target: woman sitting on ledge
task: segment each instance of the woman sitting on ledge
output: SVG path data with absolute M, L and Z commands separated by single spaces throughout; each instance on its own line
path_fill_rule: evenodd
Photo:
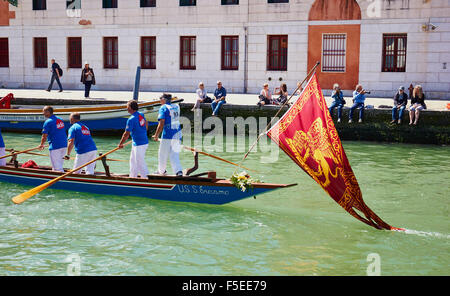
M 268 83 L 263 84 L 263 88 L 260 93 L 259 97 L 259 101 L 257 104 L 258 106 L 269 105 L 273 103 L 272 98 L 272 96 L 270 92 Z
M 426 105 L 424 101 L 425 100 L 425 96 L 423 92 L 422 87 L 421 85 L 418 85 L 414 87 L 413 94 L 411 98 L 410 115 L 410 121 L 409 125 L 417 125 L 419 119 L 420 111 L 426 109 Z
M 275 88 L 274 93 L 274 95 L 279 95 L 279 98 L 278 98 L 274 100 L 274 104 L 282 105 L 286 102 L 288 98 L 287 86 L 284 82 L 283 84 L 281 84 L 279 88 Z

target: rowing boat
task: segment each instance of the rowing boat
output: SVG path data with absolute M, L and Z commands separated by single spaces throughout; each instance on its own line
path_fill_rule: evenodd
M 70 126 L 69 119 L 71 113 L 76 112 L 80 113 L 83 122 L 89 127 L 91 131 L 98 131 L 102 132 L 122 130 L 125 128 L 126 122 L 129 116 L 126 103 L 121 105 L 109 105 L 81 107 L 82 106 L 63 108 L 54 108 L 54 114 L 59 117 L 65 122 L 66 126 Z M 36 132 L 41 132 L 45 118 L 42 113 L 42 109 L 32 108 L 19 108 L 9 109 L 0 109 L 0 128 L 5 131 Z M 159 99 L 158 101 L 144 102 L 139 102 L 139 111 L 143 113 L 148 121 L 150 126 L 157 124 L 157 117 L 159 109 L 161 106 Z M 176 103 L 183 101 L 182 99 L 174 99 L 173 102 Z
M 199 203 L 220 205 L 244 199 L 278 189 L 287 188 L 295 185 L 260 183 L 254 183 L 252 188 L 243 192 L 229 180 L 217 178 L 215 172 L 204 173 L 191 176 L 172 176 L 148 175 L 146 179 L 136 178 L 130 178 L 126 175 L 120 175 L 98 172 L 94 175 L 72 174 L 49 187 L 55 189 L 114 196 L 133 196 L 166 201 Z M 16 161 L 15 165 L 10 163 L 5 166 L 0 166 L 0 181 L 31 186 L 37 186 L 64 174 L 59 172 L 53 172 L 50 167 L 30 168 L 22 168 Z

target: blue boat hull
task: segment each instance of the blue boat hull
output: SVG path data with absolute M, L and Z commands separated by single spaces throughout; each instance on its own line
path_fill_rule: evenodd
M 182 180 L 185 178 L 167 177 L 167 180 L 154 180 L 122 178 L 111 178 L 95 176 L 77 175 L 72 175 L 54 184 L 49 188 L 105 195 L 122 196 L 134 196 L 167 201 L 200 203 L 221 205 L 261 194 L 282 187 L 287 187 L 292 185 L 282 185 L 277 187 L 266 186 L 243 192 L 225 180 L 220 180 L 213 182 L 209 181 L 191 182 Z M 42 170 L 22 169 L 18 169 L 11 167 L 0 167 L 0 181 L 31 186 L 38 186 L 58 176 L 58 173 L 52 172 L 46 172 Z
M 91 120 L 82 121 L 89 127 L 90 131 L 101 131 L 99 132 L 115 131 L 119 130 L 122 131 L 125 129 L 127 118 L 112 118 L 114 119 Z M 23 131 L 38 132 L 42 132 L 43 122 L 8 122 L 0 121 L 0 129 L 4 131 L 18 131 L 25 132 Z M 156 125 L 156 122 L 149 122 L 149 126 Z M 70 122 L 65 122 L 65 126 L 70 127 Z

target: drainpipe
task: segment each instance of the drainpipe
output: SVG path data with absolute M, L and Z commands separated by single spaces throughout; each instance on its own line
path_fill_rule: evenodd
M 246 26 L 244 26 L 245 36 L 244 40 L 245 44 L 244 49 L 245 50 L 244 55 L 244 93 L 248 93 L 248 27 Z

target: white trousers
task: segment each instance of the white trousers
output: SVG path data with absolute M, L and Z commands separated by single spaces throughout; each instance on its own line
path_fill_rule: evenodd
M 173 171 L 173 175 L 180 171 L 182 171 L 182 167 L 180 162 L 179 153 L 181 150 L 181 141 L 176 139 L 161 139 L 158 155 L 159 163 L 158 167 L 158 171 L 161 175 L 166 171 L 167 163 L 168 158 L 170 157 L 170 160 Z
M 58 149 L 49 151 L 51 163 L 52 165 L 53 171 L 64 172 L 63 166 L 64 164 L 64 157 L 67 149 L 65 148 L 66 147 Z
M 145 161 L 145 157 L 146 151 L 148 147 L 148 144 L 144 144 L 146 145 L 132 146 L 130 158 L 130 172 L 129 177 L 132 178 L 137 178 L 139 174 L 141 178 L 146 178 L 149 173 L 148 168 Z
M 0 157 L 5 156 L 6 154 L 5 147 L 1 147 L 3 148 L 0 148 Z M 0 166 L 6 166 L 6 158 L 2 158 L 4 159 L 0 159 Z
M 97 150 L 96 150 L 81 154 L 76 154 L 74 165 L 73 169 L 74 169 L 96 158 L 97 156 Z M 83 170 L 85 171 L 86 175 L 94 175 L 95 165 L 96 167 L 96 162 L 93 162 L 93 163 L 75 172 L 75 174 L 79 174 Z

